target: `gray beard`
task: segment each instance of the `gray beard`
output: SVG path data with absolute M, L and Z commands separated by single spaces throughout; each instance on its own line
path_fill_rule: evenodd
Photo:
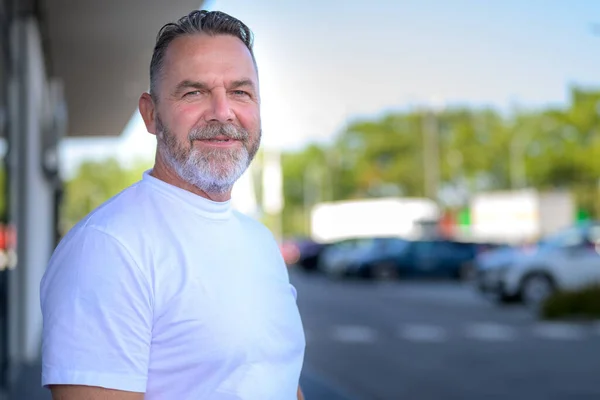
M 247 150 L 243 148 L 237 151 L 225 150 L 219 150 L 200 153 L 197 149 L 193 149 L 186 160 L 181 162 L 168 151 L 164 151 L 162 155 L 167 162 L 177 173 L 183 180 L 207 193 L 212 193 L 221 194 L 229 192 L 232 188 L 234 184 L 246 170 L 250 162 Z
M 188 135 L 190 147 L 186 148 L 177 142 L 176 138 L 162 123 L 157 116 L 158 151 L 167 164 L 186 182 L 198 188 L 206 193 L 224 194 L 232 190 L 234 183 L 239 179 L 249 166 L 257 151 L 260 143 L 260 132 L 256 143 L 249 151 L 247 147 L 249 140 L 249 134 L 244 130 L 231 125 L 213 125 L 194 130 Z M 225 135 L 233 139 L 241 140 L 243 147 L 233 149 L 213 149 L 202 151 L 193 147 L 192 140 L 207 139 L 219 134 Z

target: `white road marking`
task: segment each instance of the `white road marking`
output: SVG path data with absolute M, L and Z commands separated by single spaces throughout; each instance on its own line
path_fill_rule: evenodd
M 464 326 L 464 334 L 467 339 L 490 342 L 509 342 L 519 339 L 517 327 L 490 322 L 473 322 Z M 590 334 L 590 328 L 575 324 L 555 322 L 541 322 L 531 327 L 531 331 L 534 336 L 545 339 L 571 341 L 580 340 Z M 451 338 L 445 327 L 429 324 L 410 323 L 399 326 L 397 333 L 398 338 L 412 342 L 429 343 L 443 343 Z M 336 341 L 346 343 L 356 343 L 369 344 L 378 341 L 379 334 L 376 329 L 365 325 L 338 325 L 333 327 L 331 334 L 331 338 Z M 591 333 L 600 336 L 600 321 L 591 327 Z M 305 329 L 305 336 L 307 344 L 314 340 L 313 332 Z
M 468 338 L 485 341 L 491 341 L 502 342 L 514 340 L 517 336 L 515 329 L 508 326 L 495 323 L 471 323 L 473 324 L 467 325 L 465 334 Z
M 377 339 L 377 334 L 376 330 L 367 326 L 353 325 L 345 325 L 341 326 L 335 326 L 333 330 L 332 336 L 334 340 L 347 343 L 374 343 Z
M 476 306 L 480 307 L 482 303 L 480 294 L 473 290 L 465 290 L 459 287 L 448 287 L 443 286 L 434 288 L 420 287 L 416 288 L 412 287 L 402 287 L 390 288 L 384 287 L 378 288 L 381 297 L 392 299 L 402 299 L 423 300 L 429 303 L 438 303 Z
M 534 327 L 534 334 L 542 338 L 558 340 L 578 340 L 584 338 L 584 332 L 582 327 L 576 324 L 560 323 L 554 323 L 546 322 L 544 323 L 540 323 Z
M 399 336 L 404 339 L 416 342 L 437 343 L 443 342 L 447 339 L 447 335 L 445 329 L 441 327 L 433 325 L 415 324 L 409 324 L 399 329 Z

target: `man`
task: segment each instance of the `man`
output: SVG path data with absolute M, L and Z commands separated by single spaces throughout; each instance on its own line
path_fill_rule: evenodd
M 150 93 L 143 93 L 138 106 L 148 131 L 158 137 L 155 165 L 142 179 L 95 210 L 68 233 L 56 249 L 40 286 L 43 317 L 43 385 L 50 388 L 55 399 L 174 400 L 287 400 L 303 397 L 298 384 L 306 344 L 294 292 L 276 242 L 266 227 L 230 209 L 230 195 L 233 184 L 246 169 L 259 148 L 261 134 L 258 75 L 252 48 L 252 33 L 242 22 L 222 12 L 195 11 L 174 23 L 165 25 L 159 32 L 150 68 Z

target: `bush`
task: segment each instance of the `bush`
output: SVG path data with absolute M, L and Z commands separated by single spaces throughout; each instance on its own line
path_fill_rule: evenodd
M 547 319 L 557 319 L 561 318 L 572 319 L 581 319 L 585 320 L 594 319 L 600 319 L 600 285 L 594 285 L 578 290 L 557 292 L 546 299 L 541 308 L 541 317 Z

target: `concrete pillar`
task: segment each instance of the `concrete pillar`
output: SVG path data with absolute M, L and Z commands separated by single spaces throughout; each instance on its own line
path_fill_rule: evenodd
M 31 17 L 24 17 L 13 24 L 11 42 L 13 73 L 10 90 L 10 112 L 11 124 L 8 159 L 8 174 L 10 189 L 9 215 L 17 230 L 17 267 L 9 273 L 9 353 L 12 366 L 18 366 L 24 363 L 35 363 L 39 357 L 42 323 L 39 299 L 39 284 L 50 256 L 55 246 L 55 204 L 56 181 L 51 154 L 60 136 L 60 128 L 55 117 L 56 111 L 52 99 L 61 94 L 58 86 L 49 85 L 46 77 L 45 62 L 37 21 Z

